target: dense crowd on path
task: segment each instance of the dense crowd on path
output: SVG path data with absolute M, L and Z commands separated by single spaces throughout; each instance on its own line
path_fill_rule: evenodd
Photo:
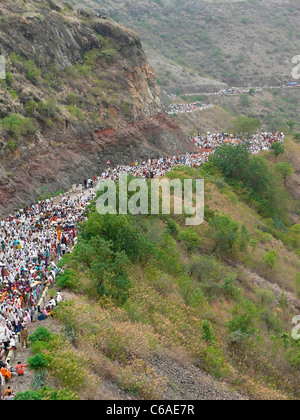
M 206 93 L 203 95 L 208 96 L 218 96 L 237 95 L 246 93 L 248 94 L 253 93 L 257 93 L 261 92 L 265 89 L 271 89 L 269 90 L 278 89 L 287 89 L 296 88 L 300 87 L 300 86 L 295 83 L 290 83 L 292 84 L 285 84 L 277 86 L 269 86 L 265 85 L 264 87 L 256 87 L 248 88 L 238 87 L 234 87 L 227 89 L 219 90 L 218 92 Z
M 232 87 L 232 88 L 220 90 L 216 92 L 206 93 L 204 93 L 204 96 L 218 96 L 237 95 L 246 93 L 248 94 L 252 92 L 257 93 L 262 92 L 263 88 L 259 87 L 252 88 Z
M 190 113 L 198 111 L 203 111 L 211 108 L 215 106 L 211 104 L 203 104 L 200 102 L 193 102 L 195 103 L 187 104 L 173 104 L 168 108 L 167 113 L 169 115 L 179 114 Z
M 238 87 L 234 87 L 220 90 L 215 92 L 205 93 L 196 93 L 190 94 L 186 93 L 183 95 L 187 97 L 192 96 L 216 97 L 223 96 L 233 96 L 246 93 L 248 94 L 253 93 L 257 93 L 261 92 L 265 89 L 291 89 L 300 88 L 300 84 L 295 83 L 281 84 L 283 85 L 274 86 L 254 87 L 250 88 Z M 203 111 L 214 107 L 214 104 L 204 104 L 199 101 L 190 104 L 186 103 L 182 104 L 178 104 L 174 103 L 169 106 L 166 112 L 169 115 L 174 115 L 178 114 L 191 113 L 199 111 Z M 171 101 L 176 101 L 178 98 L 176 94 L 168 94 L 165 92 Z
M 247 94 L 254 93 L 258 93 L 264 90 L 269 89 L 271 90 L 276 89 L 291 89 L 300 88 L 300 84 L 294 82 L 292 83 L 284 83 L 280 85 L 274 86 L 268 86 L 266 85 L 262 87 L 257 86 L 255 87 L 234 87 L 223 89 L 213 92 L 208 92 L 188 93 L 184 93 L 184 96 L 207 96 L 209 97 L 220 96 L 237 95 L 247 93 Z M 169 99 L 174 101 L 178 98 L 176 94 L 172 94 L 168 94 Z
M 194 167 L 200 167 L 209 160 L 210 156 L 215 152 L 217 148 L 225 144 L 246 144 L 249 150 L 252 154 L 256 154 L 262 151 L 269 151 L 273 143 L 278 142 L 284 142 L 285 135 L 281 132 L 271 133 L 266 132 L 252 136 L 250 141 L 225 133 L 213 134 L 209 133 L 205 136 L 197 134 L 191 137 L 191 141 L 195 146 L 195 152 L 182 154 L 179 150 L 177 155 L 166 158 L 149 159 L 141 163 L 132 161 L 131 165 L 120 165 L 113 169 L 110 167 L 97 178 L 93 181 L 104 181 L 108 179 L 118 181 L 122 175 L 126 174 L 135 177 L 141 177 L 145 179 L 153 179 L 163 177 L 175 167 L 180 165 Z
M 60 205 L 49 199 L 34 205 L 26 207 L 1 221 L 0 240 L 0 370 L 3 380 L 9 382 L 14 374 L 21 375 L 23 370 L 19 363 L 14 369 L 6 358 L 11 350 L 17 350 L 18 346 L 27 347 L 28 326 L 33 322 L 47 318 L 52 313 L 54 308 L 62 299 L 60 292 L 39 312 L 38 303 L 46 287 L 53 284 L 59 271 L 56 262 L 65 254 L 70 252 L 76 240 L 76 225 L 85 219 L 84 213 L 90 197 L 83 194 L 77 198 L 63 197 Z
M 277 132 L 273 133 L 269 132 L 263 132 L 265 133 L 256 134 L 252 136 L 250 140 L 245 140 L 234 135 L 226 133 L 222 133 L 213 134 L 209 133 L 205 136 L 198 134 L 191 137 L 192 142 L 201 149 L 202 152 L 209 155 L 213 153 L 216 149 L 224 144 L 246 144 L 249 150 L 253 154 L 257 154 L 263 151 L 269 151 L 273 143 L 278 142 L 283 143 L 285 136 L 283 132 Z

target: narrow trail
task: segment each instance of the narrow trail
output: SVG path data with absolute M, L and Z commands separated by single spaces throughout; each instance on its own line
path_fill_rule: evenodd
M 197 97 L 204 97 L 212 99 L 222 96 L 236 96 L 244 94 L 256 94 L 261 92 L 265 90 L 273 90 L 277 89 L 281 90 L 288 89 L 295 89 L 300 88 L 300 84 L 294 83 L 289 84 L 283 84 L 279 86 L 249 87 L 251 88 L 239 87 L 234 87 L 217 91 L 216 92 L 206 93 L 201 92 L 195 93 L 185 93 L 181 94 L 180 98 Z M 184 114 L 189 113 L 202 112 L 210 109 L 215 107 L 215 103 L 203 103 L 199 100 L 192 103 L 178 103 L 179 97 L 175 94 L 167 94 L 168 98 L 174 103 L 171 103 L 165 112 L 169 115 Z

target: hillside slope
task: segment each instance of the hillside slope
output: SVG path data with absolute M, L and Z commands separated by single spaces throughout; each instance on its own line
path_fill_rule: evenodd
M 106 12 L 115 20 L 121 22 L 138 31 L 153 65 L 164 88 L 173 91 L 178 88 L 184 91 L 194 92 L 207 86 L 213 90 L 216 86 L 212 81 L 212 78 L 230 85 L 249 86 L 278 83 L 285 80 L 290 81 L 293 66 L 291 63 L 292 57 L 299 54 L 299 18 L 300 8 L 298 0 L 267 0 L 262 2 L 254 0 L 228 0 L 224 1 L 214 0 L 207 1 L 189 0 L 183 2 L 171 0 L 152 1 L 148 0 L 130 0 L 115 2 L 111 0 L 87 0 L 79 3 L 92 8 Z M 200 79 L 205 77 L 211 80 Z
M 57 278 L 57 288 L 63 288 L 64 301 L 56 311 L 55 320 L 41 325 L 49 329 L 52 335 L 48 342 L 35 343 L 30 350 L 35 354 L 41 354 L 48 362 L 47 384 L 74 392 L 81 399 L 113 398 L 122 399 L 247 399 L 276 400 L 299 399 L 299 342 L 291 338 L 291 321 L 300 309 L 299 292 L 300 248 L 299 225 L 282 228 L 269 217 L 263 217 L 259 209 L 260 196 L 248 196 L 241 184 L 231 184 L 209 164 L 200 169 L 178 167 L 168 176 L 181 179 L 205 177 L 205 221 L 201 226 L 186 228 L 183 215 L 159 216 L 100 216 L 92 204 L 88 220 L 82 226 L 77 247 L 59 263 L 66 270 Z M 289 201 L 280 180 L 269 181 L 268 188 L 278 195 L 281 201 Z M 273 174 L 273 159 L 267 154 L 250 159 L 250 164 L 261 163 Z M 299 151 L 299 146 L 288 140 L 285 146 L 287 155 L 293 150 Z M 273 206 L 278 212 L 282 206 L 277 199 Z M 70 361 L 73 369 L 82 374 L 70 375 Z M 259 181 L 265 173 L 257 174 Z M 269 255 L 275 256 L 270 263 Z

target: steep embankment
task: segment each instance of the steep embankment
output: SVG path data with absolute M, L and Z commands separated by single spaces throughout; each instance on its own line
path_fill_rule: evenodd
M 226 383 L 218 381 L 210 375 L 191 364 L 189 360 L 180 360 L 172 359 L 169 355 L 157 354 L 149 359 L 149 365 L 153 369 L 152 373 L 163 376 L 168 379 L 168 383 L 160 397 L 163 400 L 240 400 L 247 399 L 230 388 Z M 83 395 L 82 399 L 128 400 L 139 399 L 129 390 L 123 389 L 118 383 L 117 376 L 119 367 L 117 362 L 114 364 L 104 359 L 102 362 L 101 371 L 97 372 L 101 378 L 100 383 L 98 378 L 97 388 L 93 390 L 94 394 L 89 397 Z M 31 369 L 26 369 L 26 373 L 24 377 L 13 377 L 11 386 L 16 394 L 26 392 L 32 389 L 32 384 L 35 379 L 35 372 Z M 65 335 L 65 331 L 62 324 L 54 319 L 49 318 L 41 323 L 29 325 L 29 333 L 33 335 L 37 328 L 41 327 L 46 328 L 53 334 L 58 334 Z M 29 358 L 33 356 L 32 352 L 30 348 L 25 349 L 19 348 L 17 356 L 22 362 L 26 364 Z M 46 385 L 56 388 L 58 385 L 54 374 L 53 376 L 47 375 L 46 380 Z M 64 298 L 71 303 L 74 299 L 79 300 L 73 293 L 64 291 Z M 101 361 L 98 355 L 94 355 L 93 361 L 90 361 L 94 369 Z M 90 382 L 94 387 L 94 381 Z
M 291 321 L 299 310 L 298 288 L 299 258 L 299 244 L 292 240 L 295 227 L 291 227 L 285 232 L 276 228 L 272 220 L 263 218 L 240 190 L 235 190 L 227 184 L 219 172 L 207 165 L 200 170 L 179 167 L 175 176 L 181 179 L 200 176 L 205 178 L 205 221 L 200 227 L 186 228 L 183 216 L 160 217 L 100 216 L 92 206 L 88 221 L 84 224 L 76 248 L 60 263 L 66 270 L 57 280 L 57 287 L 63 288 L 66 301 L 57 308 L 54 329 L 49 325 L 51 332 L 59 332 L 60 337 L 38 348 L 50 360 L 47 381 L 57 379 L 60 387 L 77 392 L 79 398 L 165 399 L 240 399 L 242 395 L 252 399 L 299 399 L 299 343 L 291 338 Z M 79 379 L 70 374 L 68 360 L 72 360 L 72 369 L 84 373 Z M 278 179 L 277 193 L 281 195 L 282 187 Z M 270 264 L 269 255 L 274 255 L 275 259 Z
M 117 24 L 100 19 L 96 15 L 49 1 L 41 3 L 32 1 L 17 5 L 13 2 L 6 2 L 1 9 L 2 19 L 0 33 L 2 52 L 6 59 L 7 79 L 1 82 L 0 117 L 0 159 L 1 165 L 0 178 L 1 210 L 2 214 L 21 203 L 32 202 L 39 196 L 68 189 L 72 183 L 82 182 L 84 177 L 93 175 L 103 168 L 108 157 L 115 163 L 129 163 L 134 159 L 139 159 L 187 149 L 189 145 L 177 125 L 162 115 L 156 76 L 154 71 L 147 61 L 138 35 Z

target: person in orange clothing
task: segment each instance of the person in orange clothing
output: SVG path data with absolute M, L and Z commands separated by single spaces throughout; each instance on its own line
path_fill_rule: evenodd
M 18 366 L 17 364 L 16 369 L 18 376 L 23 376 L 25 372 L 24 369 L 24 368 L 28 366 L 24 365 L 20 362 L 18 362 Z
M 4 377 L 6 381 L 10 381 L 12 376 L 11 372 L 8 370 L 7 365 L 7 364 L 2 368 L 1 369 L 1 373 L 3 377 Z
M 4 394 L 4 398 L 9 396 L 9 394 L 13 395 L 14 393 L 11 387 L 9 386 Z

